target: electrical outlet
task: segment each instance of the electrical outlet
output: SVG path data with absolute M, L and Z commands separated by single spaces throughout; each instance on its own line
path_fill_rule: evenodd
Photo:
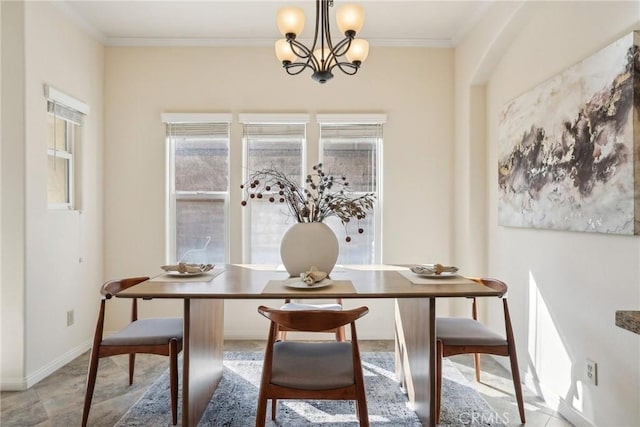
M 592 360 L 588 359 L 586 361 L 586 376 L 589 383 L 595 386 L 597 386 L 598 385 L 597 380 L 597 363 Z
M 74 310 L 70 310 L 66 312 L 67 316 L 67 326 L 72 326 L 74 323 Z

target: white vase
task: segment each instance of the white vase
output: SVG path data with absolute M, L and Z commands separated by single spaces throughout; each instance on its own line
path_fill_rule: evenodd
M 334 266 L 337 260 L 339 251 L 338 241 L 333 231 L 326 224 L 318 222 L 311 223 L 298 223 L 294 224 L 287 230 L 283 236 L 280 247 L 281 260 L 287 272 L 292 276 L 298 276 L 302 273 L 308 271 L 313 265 L 320 271 L 330 273 Z

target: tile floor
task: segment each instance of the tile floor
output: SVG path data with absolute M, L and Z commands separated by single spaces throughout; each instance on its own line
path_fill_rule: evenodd
M 25 392 L 2 392 L 0 396 L 0 425 L 4 427 L 20 426 L 67 427 L 80 425 L 81 419 L 89 354 L 88 351 Z M 112 427 L 168 366 L 167 357 L 150 355 L 137 355 L 136 374 L 133 386 L 128 386 L 127 376 L 128 356 L 117 356 L 101 359 L 89 422 L 92 427 Z M 450 358 L 458 368 L 497 412 L 510 421 L 509 425 L 520 425 L 510 374 L 503 367 L 489 357 L 482 357 L 482 383 L 475 383 L 472 357 L 464 355 Z M 527 423 L 528 427 L 567 427 L 571 425 L 530 391 L 524 389 Z M 264 345 L 263 341 L 226 341 L 224 350 L 235 351 L 263 351 Z M 361 346 L 362 351 L 393 351 L 393 341 L 362 341 Z

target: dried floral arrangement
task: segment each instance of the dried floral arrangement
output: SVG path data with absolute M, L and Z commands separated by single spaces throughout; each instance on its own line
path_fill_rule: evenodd
M 360 225 L 360 221 L 367 217 L 367 212 L 373 209 L 375 197 L 374 193 L 367 193 L 355 196 L 351 192 L 346 176 L 337 177 L 323 173 L 323 164 L 313 165 L 313 173 L 307 175 L 304 187 L 293 181 L 283 173 L 274 168 L 266 168 L 252 173 L 246 183 L 240 186 L 245 192 L 246 196 L 241 203 L 244 207 L 252 199 L 261 199 L 266 198 L 269 202 L 286 204 L 291 215 L 298 223 L 322 222 L 329 217 L 335 216 L 339 218 L 347 231 L 346 241 L 351 242 L 347 226 L 354 218 L 358 223 L 358 233 L 362 234 L 364 230 Z

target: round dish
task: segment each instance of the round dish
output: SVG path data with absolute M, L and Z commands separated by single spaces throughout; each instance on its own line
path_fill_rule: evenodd
M 429 273 L 413 273 L 421 277 L 433 279 L 443 279 L 450 278 L 458 276 L 457 272 L 442 272 L 441 274 Z
M 331 279 L 323 279 L 322 281 L 309 285 L 302 281 L 298 279 L 293 279 L 295 280 L 285 283 L 286 287 L 298 289 L 314 289 L 323 288 L 329 286 L 333 283 Z
M 170 276 L 177 277 L 189 277 L 201 275 L 205 273 L 204 271 L 194 272 L 189 272 L 181 273 L 177 271 L 167 271 L 166 274 Z

